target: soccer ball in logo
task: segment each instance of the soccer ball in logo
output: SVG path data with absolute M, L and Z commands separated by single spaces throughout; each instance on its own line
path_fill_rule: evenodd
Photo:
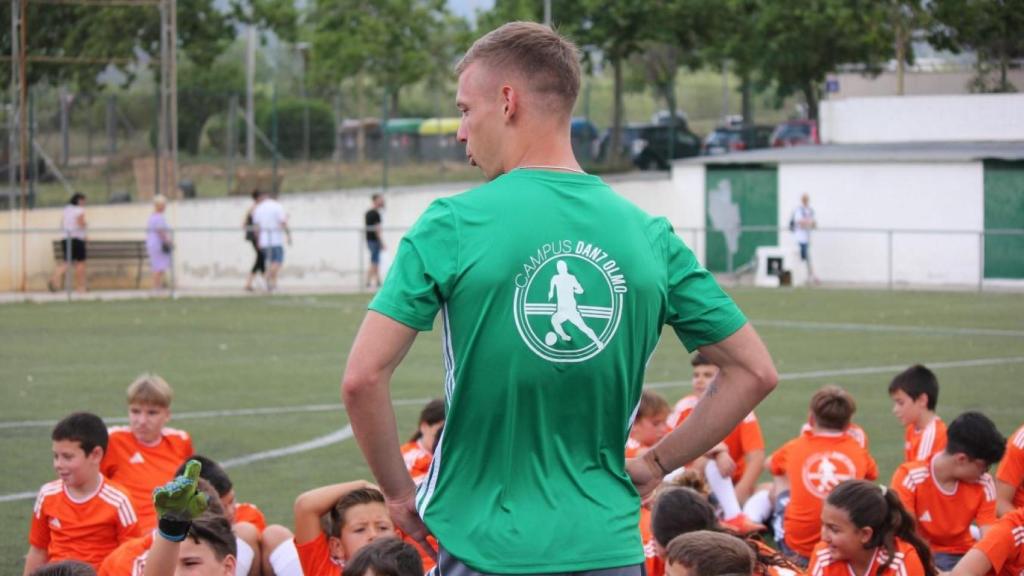
M 591 259 L 575 254 L 560 254 L 543 262 L 530 278 L 525 287 L 517 287 L 514 299 L 514 315 L 517 329 L 527 346 L 540 357 L 553 362 L 582 362 L 600 353 L 615 334 L 621 319 L 623 295 L 614 291 L 611 279 L 606 271 Z

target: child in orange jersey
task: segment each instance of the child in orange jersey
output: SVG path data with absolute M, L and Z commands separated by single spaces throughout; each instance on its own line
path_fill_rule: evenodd
M 904 462 L 926 461 L 936 454 L 942 451 L 946 444 L 947 429 L 945 424 L 935 411 L 939 392 L 937 379 L 933 372 L 924 366 L 919 364 L 910 367 L 895 377 L 890 384 L 888 389 L 893 405 L 892 412 L 906 428 L 904 438 Z
M 897 495 L 883 487 L 864 480 L 849 480 L 841 483 L 828 495 L 821 516 L 821 541 L 814 549 L 808 572 L 809 576 L 880 576 L 885 573 L 897 576 L 936 576 L 929 547 L 915 531 L 914 519 L 903 507 Z
M 948 442 L 944 451 L 926 461 L 905 463 L 898 467 L 893 476 L 891 486 L 898 494 L 907 510 L 916 518 L 918 529 L 935 554 L 935 564 L 940 571 L 949 571 L 976 542 L 970 531 L 972 523 L 976 523 L 984 534 L 988 526 L 996 521 L 994 481 L 987 473 L 988 468 L 1002 457 L 1005 440 L 990 419 L 978 412 L 964 412 L 952 422 L 948 430 Z
M 139 535 L 136 515 L 126 491 L 115 483 L 108 481 L 99 471 L 108 440 L 106 425 L 99 417 L 89 413 L 74 413 L 59 421 L 52 433 L 53 463 L 59 479 L 42 486 L 35 501 L 29 536 L 29 547 L 24 569 L 25 576 L 48 562 L 72 559 L 86 562 L 96 568 L 119 543 Z
M 379 538 L 398 536 L 385 504 L 383 496 L 375 487 L 364 481 L 355 481 L 317 488 L 301 494 L 296 500 L 294 505 L 295 543 L 305 576 L 340 576 L 346 560 L 350 558 L 364 546 Z M 329 534 L 323 531 L 321 521 L 323 515 L 329 515 Z
M 666 573 L 670 576 L 751 576 L 754 572 L 755 560 L 752 552 L 745 542 L 733 535 L 715 531 L 701 530 L 680 535 L 670 542 L 666 550 Z
M 170 407 L 174 392 L 164 379 L 154 374 L 142 374 L 127 388 L 127 398 L 129 409 L 129 426 L 116 426 L 109 429 L 109 445 L 101 465 L 102 472 L 109 478 L 123 485 L 128 491 L 139 519 L 140 528 L 144 533 L 153 529 L 157 523 L 152 501 L 152 491 L 174 478 L 177 467 L 193 453 L 191 438 L 186 432 L 165 426 L 171 417 Z
M 635 418 L 626 444 L 625 455 L 626 459 L 639 457 L 662 438 L 670 430 L 665 423 L 669 415 L 669 405 L 663 397 L 655 392 L 648 390 L 643 390 Z
M 951 576 L 984 576 L 988 574 L 995 576 L 1018 576 L 1024 572 L 1024 510 L 1018 509 L 1008 513 L 998 520 L 983 537 L 956 565 L 951 572 Z
M 443 400 L 436 399 L 429 402 L 421 412 L 417 429 L 410 441 L 401 447 L 401 452 L 407 469 L 416 485 L 420 484 L 427 475 L 431 461 L 438 434 L 445 421 L 445 405 Z
M 1024 508 L 1024 424 L 1008 438 L 1004 455 L 996 472 L 997 513 L 1000 517 L 1016 509 Z
M 776 478 L 777 502 L 788 502 L 783 512 L 782 537 L 779 542 L 780 548 L 787 556 L 799 565 L 806 566 L 810 555 L 819 538 L 822 503 L 831 490 L 842 481 L 849 479 L 876 479 L 878 475 L 876 463 L 869 453 L 853 438 L 845 433 L 856 407 L 852 397 L 841 388 L 830 385 L 818 390 L 811 399 L 810 416 L 812 431 L 810 435 L 801 435 L 785 444 L 770 457 L 768 468 Z

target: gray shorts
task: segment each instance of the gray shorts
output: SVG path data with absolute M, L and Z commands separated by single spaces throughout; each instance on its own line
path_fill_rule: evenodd
M 444 548 L 439 546 L 437 565 L 427 573 L 427 576 L 491 576 L 491 575 L 478 572 L 467 566 L 449 553 Z M 575 576 L 646 576 L 646 567 L 644 563 L 634 565 L 605 569 L 558 574 L 550 574 L 542 576 L 567 576 L 571 574 Z

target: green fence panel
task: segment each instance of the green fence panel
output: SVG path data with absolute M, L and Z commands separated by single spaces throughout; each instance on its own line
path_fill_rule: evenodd
M 706 172 L 706 266 L 710 271 L 719 272 L 734 270 L 755 258 L 756 247 L 778 244 L 777 232 L 741 232 L 736 229 L 741 226 L 776 226 L 778 215 L 778 187 L 777 168 L 773 165 L 746 165 L 718 166 L 708 165 Z
M 1024 162 L 985 161 L 984 166 L 984 225 L 986 232 L 1011 229 L 1024 229 Z M 1014 279 L 1024 279 L 1024 235 L 1002 235 L 995 233 L 985 235 L 985 267 L 984 272 L 985 278 Z

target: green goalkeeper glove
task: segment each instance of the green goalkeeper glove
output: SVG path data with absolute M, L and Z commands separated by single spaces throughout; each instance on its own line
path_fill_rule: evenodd
M 153 497 L 154 505 L 159 519 L 158 528 L 161 536 L 172 542 L 180 542 L 185 538 L 191 525 L 191 521 L 205 511 L 208 506 L 208 498 L 206 494 L 197 491 L 198 481 L 202 463 L 191 459 L 187 464 L 184 474 L 176 478 L 167 484 L 154 490 Z

